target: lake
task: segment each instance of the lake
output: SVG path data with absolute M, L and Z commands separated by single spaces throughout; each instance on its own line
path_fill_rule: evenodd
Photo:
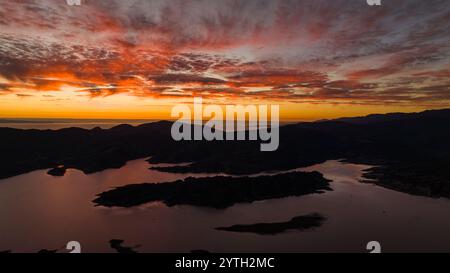
M 191 176 L 201 177 L 208 174 L 171 174 L 148 169 L 151 165 L 143 159 L 128 162 L 121 169 L 112 169 L 88 175 L 76 170 L 69 170 L 64 177 L 53 177 L 46 174 L 46 170 L 36 171 L 0 181 L 0 250 L 10 249 L 14 252 L 36 252 L 41 249 L 59 249 L 64 247 L 68 241 L 80 241 L 83 252 L 114 252 L 107 243 L 112 239 L 124 239 L 124 246 L 139 246 L 136 250 L 140 252 L 187 252 L 200 249 L 215 252 L 364 252 L 367 242 L 375 240 L 381 243 L 383 251 L 450 251 L 450 200 L 414 196 L 359 182 L 362 173 L 368 166 L 343 163 L 339 161 L 331 161 L 299 170 L 318 171 L 331 181 L 333 190 L 325 193 L 255 202 L 250 204 L 238 204 L 224 210 L 186 206 L 167 207 L 161 203 L 153 203 L 131 208 L 113 208 L 95 207 L 92 201 L 97 194 L 117 186 L 146 182 L 167 182 Z M 215 227 L 264 222 L 284 222 L 293 217 L 317 211 L 328 218 L 322 226 L 305 232 L 291 231 L 276 235 L 263 235 L 217 231 Z

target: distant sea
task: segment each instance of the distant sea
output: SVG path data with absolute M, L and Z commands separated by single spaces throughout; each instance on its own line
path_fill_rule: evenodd
M 105 129 L 111 128 L 118 125 L 123 124 L 129 124 L 135 126 L 146 123 L 154 122 L 159 120 L 153 120 L 149 119 L 147 120 L 113 119 L 58 119 L 36 118 L 9 118 L 7 119 L 0 119 L 0 127 L 4 127 L 22 129 L 38 129 L 42 130 L 51 129 L 55 130 L 65 128 L 75 127 L 87 129 L 91 129 L 97 127 Z
M 128 124 L 133 126 L 137 126 L 142 124 L 155 122 L 161 119 L 69 119 L 31 118 L 0 118 L 0 128 L 4 127 L 20 129 L 32 129 L 45 130 L 49 129 L 54 130 L 73 127 L 88 129 L 92 129 L 96 127 L 99 127 L 103 129 L 108 129 L 121 124 Z M 280 125 L 284 125 L 299 122 L 297 121 L 280 121 Z

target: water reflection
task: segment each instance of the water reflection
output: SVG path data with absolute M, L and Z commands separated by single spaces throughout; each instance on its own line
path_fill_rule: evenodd
M 366 166 L 331 161 L 305 169 L 319 171 L 332 181 L 332 191 L 326 193 L 256 202 L 251 204 L 239 204 L 224 210 L 186 206 L 167 207 L 160 203 L 153 203 L 133 208 L 112 208 L 94 207 L 92 201 L 96 194 L 114 187 L 133 183 L 174 181 L 192 175 L 188 174 L 170 174 L 148 169 L 150 165 L 144 160 L 135 160 L 120 169 L 114 169 L 88 175 L 76 170 L 69 170 L 64 177 L 50 177 L 43 171 L 37 171 L 0 181 L 0 249 L 11 249 L 15 252 L 35 252 L 41 249 L 59 249 L 69 241 L 80 241 L 84 252 L 114 252 L 109 245 L 110 239 L 121 238 L 129 245 L 140 245 L 139 252 L 188 252 L 195 249 L 203 249 L 213 252 L 243 252 L 250 251 L 278 252 L 365 251 L 365 244 L 369 241 L 376 240 L 382 243 L 384 251 L 450 251 L 450 216 L 450 201 L 446 199 L 433 199 L 408 195 L 358 181 Z M 217 231 L 215 227 L 237 224 L 286 221 L 294 216 L 306 214 L 316 211 L 328 217 L 324 225 L 312 231 L 300 232 L 289 232 L 273 236 L 232 233 Z M 191 176 L 207 176 L 201 174 Z

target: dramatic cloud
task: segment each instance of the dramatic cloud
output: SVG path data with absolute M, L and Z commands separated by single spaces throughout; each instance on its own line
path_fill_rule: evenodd
M 138 99 L 153 98 L 185 98 L 197 95 L 210 99 L 242 99 L 321 103 L 424 105 L 436 107 L 450 106 L 450 6 L 446 0 L 407 0 L 383 1 L 382 7 L 368 6 L 365 0 L 227 0 L 221 1 L 199 0 L 83 0 L 80 7 L 69 6 L 62 0 L 0 0 L 0 95 L 11 94 L 22 100 L 38 92 L 62 92 L 70 90 L 78 94 L 94 97 L 108 97 L 123 93 Z

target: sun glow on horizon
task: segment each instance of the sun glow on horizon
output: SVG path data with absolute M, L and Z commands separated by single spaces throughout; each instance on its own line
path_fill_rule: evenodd
M 374 8 L 361 1 L 345 2 L 320 0 L 314 1 L 298 0 L 289 3 L 276 0 L 262 6 L 257 0 L 219 1 L 121 1 L 117 0 L 87 1 L 78 7 L 70 7 L 58 0 L 38 1 L 25 0 L 18 2 L 0 0 L 0 12 L 5 17 L 0 30 L 0 117 L 169 119 L 171 108 L 177 103 L 191 103 L 193 97 L 202 97 L 206 103 L 223 104 L 279 104 L 281 120 L 313 120 L 391 112 L 412 112 L 450 107 L 450 33 L 449 5 L 444 6 L 432 0 L 425 3 L 415 0 L 401 0 Z M 413 18 L 405 15 L 418 10 L 422 11 Z

